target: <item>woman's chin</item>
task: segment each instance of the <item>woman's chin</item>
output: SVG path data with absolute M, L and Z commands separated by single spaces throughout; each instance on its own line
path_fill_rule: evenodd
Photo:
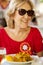
M 27 28 L 29 26 L 21 26 L 21 28 Z

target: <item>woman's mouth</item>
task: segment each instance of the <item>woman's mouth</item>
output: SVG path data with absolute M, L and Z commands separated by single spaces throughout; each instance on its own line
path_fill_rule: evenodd
M 28 23 L 28 20 L 21 20 L 21 22 L 26 23 Z

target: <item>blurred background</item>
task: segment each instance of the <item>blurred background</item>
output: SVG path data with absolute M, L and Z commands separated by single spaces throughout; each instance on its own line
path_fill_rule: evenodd
M 32 20 L 33 23 L 30 23 L 31 26 L 36 27 L 39 29 L 43 38 L 43 0 L 31 0 L 33 2 L 34 5 L 34 10 L 35 10 L 35 18 Z M 3 4 L 3 3 L 0 5 L 0 19 L 4 18 L 5 17 L 5 12 L 6 12 L 6 10 L 9 8 L 10 3 L 12 0 L 5 0 L 8 1 L 8 3 L 5 3 Z M 1 0 L 0 0 L 1 1 Z M 3 1 L 3 0 L 2 1 Z M 11 7 L 12 7 L 12 6 Z

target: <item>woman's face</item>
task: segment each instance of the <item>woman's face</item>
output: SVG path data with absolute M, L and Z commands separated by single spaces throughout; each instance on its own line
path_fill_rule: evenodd
M 26 11 L 31 10 L 31 8 L 29 4 L 27 3 L 25 3 L 18 8 L 20 9 L 17 9 L 16 13 L 15 11 L 14 19 L 15 23 L 21 28 L 27 28 L 28 25 L 31 20 L 31 16 L 28 15 Z

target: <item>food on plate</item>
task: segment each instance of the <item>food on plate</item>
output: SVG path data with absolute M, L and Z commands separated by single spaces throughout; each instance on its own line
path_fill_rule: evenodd
M 6 55 L 5 58 L 7 61 L 13 61 L 13 57 L 9 55 Z
M 7 61 L 11 61 L 18 62 L 23 62 L 32 61 L 32 59 L 30 55 L 31 54 L 25 53 L 20 52 L 15 55 L 14 56 L 6 55 L 6 57 L 5 57 Z

